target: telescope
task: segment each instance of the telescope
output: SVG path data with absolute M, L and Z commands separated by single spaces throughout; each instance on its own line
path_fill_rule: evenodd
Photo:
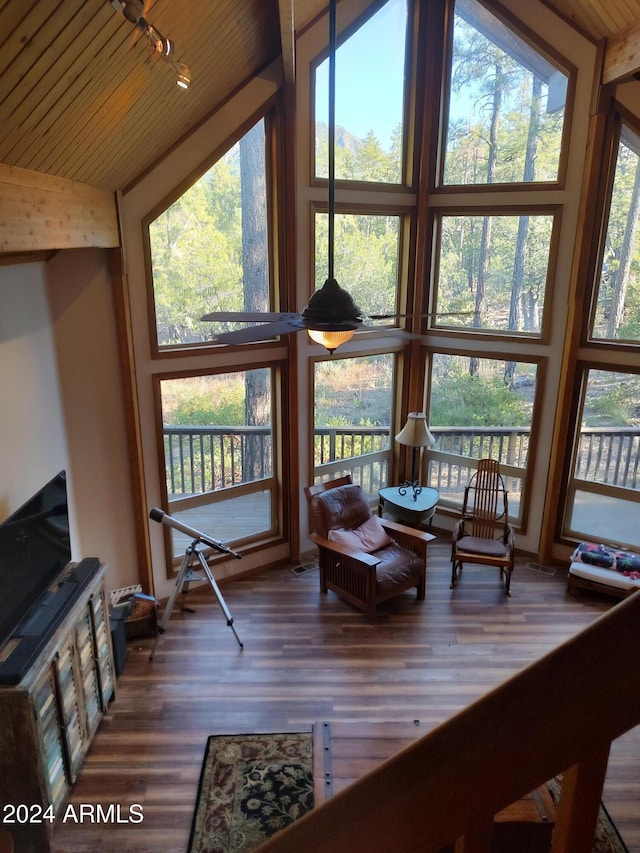
M 148 515 L 152 520 L 161 523 L 189 536 L 192 541 L 186 549 L 172 592 L 156 629 L 156 637 L 150 655 L 150 660 L 153 660 L 159 636 L 165 632 L 177 596 L 180 590 L 185 595 L 188 590 L 189 583 L 194 580 L 208 580 L 226 619 L 227 625 L 232 631 L 241 650 L 243 645 L 235 629 L 232 617 L 216 582 L 211 569 L 198 546 L 201 544 L 239 559 L 243 556 L 229 548 L 221 542 L 187 525 L 157 508 L 153 508 Z M 192 568 L 196 562 L 204 574 L 200 575 Z
M 237 559 L 241 559 L 242 555 L 234 551 L 219 541 L 187 525 L 175 518 L 167 514 L 158 508 L 152 508 L 148 516 L 156 522 L 161 523 L 187 535 L 196 543 L 198 542 L 215 549 L 222 553 L 229 554 Z

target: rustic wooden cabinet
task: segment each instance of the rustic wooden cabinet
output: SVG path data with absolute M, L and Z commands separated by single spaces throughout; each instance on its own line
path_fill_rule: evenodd
M 105 567 L 98 565 L 62 622 L 51 635 L 19 684 L 0 686 L 0 821 L 0 829 L 13 835 L 15 853 L 48 853 L 55 818 L 61 815 L 66 796 L 75 780 L 99 723 L 114 692 L 114 668 L 104 582 Z

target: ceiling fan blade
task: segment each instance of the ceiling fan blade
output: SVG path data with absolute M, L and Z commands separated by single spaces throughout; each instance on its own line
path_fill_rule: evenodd
M 275 322 L 265 323 L 258 326 L 251 326 L 239 330 L 227 332 L 222 332 L 214 337 L 217 342 L 228 344 L 238 344 L 268 340 L 278 335 L 300 331 L 306 327 L 298 315 L 293 315 L 293 319 L 287 319 Z
M 240 322 L 271 322 L 281 320 L 297 318 L 300 314 L 289 312 L 234 312 L 223 311 L 219 312 L 213 312 L 205 315 L 200 318 L 201 321 Z

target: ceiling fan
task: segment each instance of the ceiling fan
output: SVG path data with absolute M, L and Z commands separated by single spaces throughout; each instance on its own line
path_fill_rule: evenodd
M 390 320 L 413 315 L 405 314 L 366 314 L 357 306 L 349 293 L 339 285 L 334 276 L 335 164 L 335 68 L 336 46 L 336 0 L 329 0 L 329 65 L 328 162 L 328 276 L 322 287 L 313 294 L 308 304 L 302 312 L 215 312 L 204 315 L 201 321 L 261 323 L 238 330 L 223 332 L 214 336 L 217 343 L 238 344 L 267 340 L 279 335 L 306 330 L 313 341 L 322 345 L 331 353 L 339 346 L 349 340 L 356 330 L 372 330 L 404 337 L 416 337 L 400 330 L 367 325 L 368 321 Z

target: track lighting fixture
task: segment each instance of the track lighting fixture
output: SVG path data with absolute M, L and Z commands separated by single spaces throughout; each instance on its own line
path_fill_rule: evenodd
M 122 13 L 125 18 L 136 26 L 147 38 L 149 43 L 155 52 L 159 54 L 177 74 L 176 84 L 181 88 L 187 89 L 191 82 L 191 75 L 188 67 L 182 63 L 178 62 L 173 58 L 174 46 L 173 42 L 161 34 L 158 29 L 147 21 L 144 16 L 144 3 L 140 0 L 111 0 L 111 4 L 116 10 Z

